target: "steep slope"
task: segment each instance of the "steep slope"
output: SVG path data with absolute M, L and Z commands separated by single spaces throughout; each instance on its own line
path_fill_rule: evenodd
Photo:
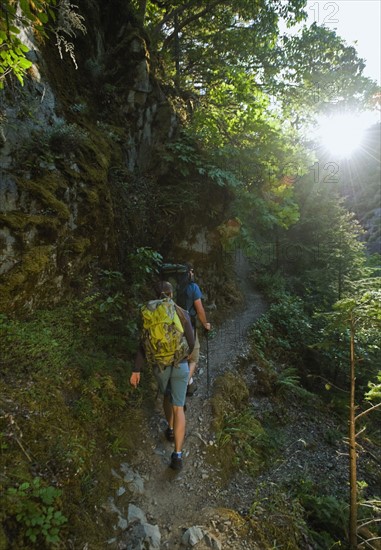
M 44 46 L 28 41 L 33 66 L 23 88 L 15 84 L 0 91 L 0 293 L 0 309 L 7 313 L 26 314 L 71 296 L 82 288 L 85 274 L 101 269 L 114 269 L 130 275 L 131 263 L 128 257 L 140 247 L 150 247 L 167 256 L 183 240 L 183 250 L 188 250 L 205 234 L 203 253 L 209 254 L 214 246 L 220 246 L 214 229 L 227 217 L 229 194 L 227 190 L 189 172 L 186 179 L 177 166 L 176 159 L 168 160 L 166 146 L 178 137 L 181 127 L 180 118 L 187 118 L 186 104 L 167 86 L 164 93 L 156 58 L 150 55 L 148 39 L 131 14 L 131 4 L 113 0 L 106 5 L 99 1 L 83 2 L 81 9 L 89 32 L 76 41 L 75 53 L 79 69 L 75 69 L 69 55 L 62 60 L 52 40 Z M 213 204 L 213 213 L 206 209 L 200 212 L 200 204 Z

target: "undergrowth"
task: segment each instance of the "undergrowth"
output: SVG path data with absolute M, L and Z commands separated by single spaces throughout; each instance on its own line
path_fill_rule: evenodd
M 210 452 L 212 460 L 217 460 L 220 466 L 223 478 L 227 479 L 238 469 L 246 470 L 250 474 L 254 476 L 261 470 L 276 446 L 275 442 L 261 423 L 255 416 L 254 412 L 249 405 L 249 390 L 244 381 L 237 373 L 227 372 L 216 380 L 214 387 L 214 394 L 212 402 L 217 445 L 215 450 Z
M 281 436 L 282 426 L 286 426 L 289 417 L 294 422 L 308 414 L 313 418 L 318 414 L 337 421 L 337 427 L 331 422 L 331 427 L 321 433 L 321 440 L 315 445 L 338 446 L 346 435 L 348 393 L 335 386 L 334 382 L 345 387 L 349 362 L 347 353 L 341 353 L 338 335 L 333 335 L 331 343 L 324 342 L 324 326 L 321 320 L 311 316 L 300 299 L 286 291 L 284 282 L 280 275 L 262 277 L 261 283 L 271 304 L 267 311 L 255 324 L 249 334 L 250 350 L 239 366 L 239 376 L 251 381 L 243 399 L 236 401 L 238 411 L 234 416 L 229 409 L 229 392 L 223 384 L 220 399 L 227 401 L 226 412 L 222 407 L 215 409 L 220 446 L 226 462 L 231 466 L 245 470 L 245 462 L 240 460 L 242 448 L 246 457 L 255 461 L 256 468 L 249 468 L 249 473 L 255 477 L 269 466 L 271 480 L 271 462 L 261 461 L 261 456 L 277 462 L 287 450 Z M 318 550 L 327 550 L 335 547 L 348 548 L 349 502 L 342 500 L 345 493 L 335 486 L 326 487 L 324 479 L 311 479 L 301 473 L 299 477 L 291 480 L 283 479 L 272 486 L 271 482 L 259 491 L 250 511 L 255 525 L 258 519 L 281 548 L 299 548 L 308 543 Z M 378 533 L 377 526 L 379 516 L 378 499 L 374 494 L 379 478 L 372 467 L 375 462 L 369 459 L 377 445 L 377 433 L 374 429 L 375 423 L 368 419 L 367 433 L 374 436 L 359 445 L 358 458 L 361 475 L 372 481 L 372 490 L 364 483 L 370 504 L 365 507 L 364 533 L 359 533 L 359 540 L 373 539 Z M 284 539 L 275 526 L 282 516 L 289 526 L 293 524 L 305 538 L 293 541 L 291 536 Z M 248 405 L 251 400 L 269 404 L 269 413 L 260 410 L 258 419 Z M 361 380 L 359 368 L 358 379 L 358 400 L 363 393 L 365 385 Z M 363 508 L 359 507 L 359 529 L 362 523 Z M 370 363 L 373 358 L 361 352 Z M 252 448 L 248 447 L 248 432 Z M 298 407 L 303 414 L 297 414 Z M 371 453 L 363 452 L 372 448 Z M 369 379 L 367 370 L 365 380 Z
M 89 277 L 84 295 L 51 310 L 40 310 L 24 319 L 0 318 L 0 338 L 2 342 L 0 392 L 0 467 L 1 471 L 0 490 L 4 496 L 0 512 L 0 548 L 10 550 L 32 548 L 67 548 L 70 540 L 71 547 L 82 548 L 87 544 L 96 549 L 110 532 L 108 521 L 99 511 L 99 506 L 106 501 L 110 491 L 110 464 L 119 456 L 127 458 L 138 443 L 135 425 L 141 421 L 141 409 L 135 405 L 149 389 L 143 385 L 138 395 L 128 384 L 137 342 L 136 321 L 138 286 L 133 300 L 126 295 L 123 277 L 119 272 L 101 272 Z

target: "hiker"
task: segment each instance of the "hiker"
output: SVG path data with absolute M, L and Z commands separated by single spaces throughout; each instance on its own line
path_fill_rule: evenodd
M 180 286 L 178 293 L 178 297 L 177 302 L 188 312 L 190 316 L 195 337 L 195 345 L 188 361 L 189 363 L 189 376 L 187 392 L 187 396 L 192 396 L 197 388 L 193 378 L 196 369 L 199 361 L 200 349 L 200 345 L 196 323 L 197 318 L 207 332 L 211 330 L 211 324 L 207 320 L 202 301 L 203 296 L 199 287 L 194 281 L 194 269 L 191 263 L 186 263 L 187 271 L 184 281 Z
M 171 456 L 170 467 L 175 470 L 180 470 L 183 464 L 182 457 L 182 448 L 185 436 L 185 416 L 184 409 L 189 372 L 188 358 L 194 347 L 194 335 L 189 314 L 173 302 L 173 286 L 168 282 L 164 281 L 159 284 L 158 293 L 159 302 L 165 302 L 170 307 L 174 306 L 183 330 L 182 338 L 185 345 L 179 352 L 177 359 L 170 358 L 171 364 L 161 369 L 159 365 L 162 358 L 154 355 L 149 342 L 143 338 L 136 355 L 134 368 L 130 378 L 130 384 L 136 388 L 140 381 L 140 375 L 145 359 L 153 365 L 153 371 L 158 383 L 159 389 L 163 396 L 163 408 L 168 425 L 165 434 L 168 441 L 174 442 L 174 451 Z M 164 336 L 169 338 L 173 326 L 162 324 L 163 328 L 168 332 Z M 148 307 L 156 302 L 148 302 Z

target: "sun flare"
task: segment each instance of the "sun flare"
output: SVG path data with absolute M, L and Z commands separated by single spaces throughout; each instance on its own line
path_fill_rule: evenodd
M 355 150 L 359 148 L 364 137 L 365 131 L 372 123 L 367 113 L 357 114 L 346 113 L 329 117 L 322 117 L 318 124 L 317 133 L 317 137 L 322 147 L 331 153 L 334 157 L 341 158 L 347 158 L 351 156 Z

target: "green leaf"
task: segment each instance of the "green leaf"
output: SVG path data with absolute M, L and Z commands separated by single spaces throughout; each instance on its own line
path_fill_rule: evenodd
M 48 9 L 48 13 L 51 19 L 54 21 L 56 20 L 56 15 L 54 11 L 52 9 L 48 8 L 46 9 Z
M 46 24 L 48 21 L 48 15 L 44 12 L 40 12 L 38 15 L 38 19 L 40 20 L 42 24 Z
M 20 0 L 20 8 L 24 16 L 25 15 L 28 19 L 32 19 L 32 15 L 30 10 L 29 1 L 27 0 Z
M 25 58 L 20 58 L 19 61 L 19 66 L 24 69 L 26 69 L 30 68 L 33 64 L 33 63 Z

